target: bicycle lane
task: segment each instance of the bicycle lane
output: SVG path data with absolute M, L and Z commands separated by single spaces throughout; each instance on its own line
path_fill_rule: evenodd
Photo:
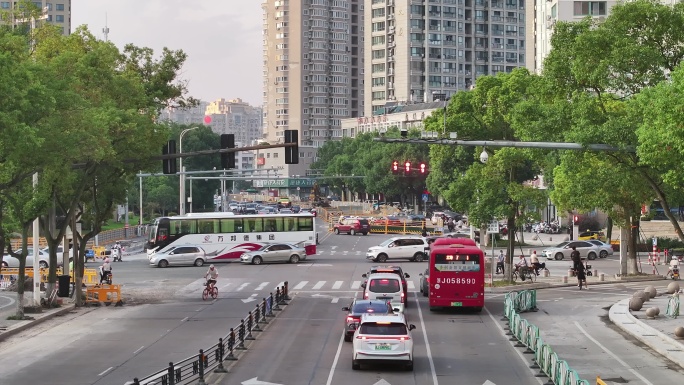
M 521 313 L 522 317 L 538 327 L 545 343 L 549 344 L 562 360 L 566 360 L 572 369 L 576 370 L 582 378 L 591 381 L 598 375 L 607 382 L 654 385 L 664 383 L 681 383 L 684 379 L 684 371 L 661 356 L 647 348 L 630 336 L 624 335 L 608 320 L 608 308 L 616 302 L 630 295 L 633 289 L 622 286 L 608 285 L 592 285 L 589 290 L 580 290 L 575 287 L 556 288 L 537 290 L 537 302 L 538 312 Z
M 137 377 L 142 378 L 167 366 L 170 361 L 179 361 L 213 345 L 253 309 L 256 302 L 245 303 L 241 298 L 220 298 L 214 301 L 186 300 L 179 302 L 149 305 L 79 309 L 64 317 L 50 321 L 12 337 L 0 344 L 0 361 L 14 363 L 0 368 L 1 383 L 44 383 L 48 379 L 53 385 L 105 384 L 120 385 Z

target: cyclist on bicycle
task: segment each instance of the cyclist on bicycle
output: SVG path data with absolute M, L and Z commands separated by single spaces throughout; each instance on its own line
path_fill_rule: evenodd
M 214 286 L 218 277 L 218 272 L 217 270 L 213 264 L 209 265 L 209 269 L 205 275 L 206 282 L 206 286 L 209 288 Z
M 536 250 L 534 250 L 531 255 L 530 258 L 530 262 L 534 270 L 534 272 L 538 277 L 539 273 L 539 270 L 546 269 L 546 267 L 545 263 L 540 263 L 539 259 L 537 255 Z

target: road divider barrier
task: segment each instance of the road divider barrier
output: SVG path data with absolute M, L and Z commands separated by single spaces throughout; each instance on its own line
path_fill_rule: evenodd
M 99 274 L 98 269 L 84 269 L 83 280 L 83 284 L 99 284 Z M 18 279 L 19 272 L 19 268 L 3 268 L 0 273 L 2 276 L 2 281 L 10 281 L 12 282 Z M 49 268 L 41 268 L 39 271 L 41 283 L 47 283 L 48 281 Z M 25 268 L 24 276 L 33 279 L 34 273 L 32 268 Z M 59 276 L 63 274 L 63 269 L 60 267 L 56 269 L 56 275 Z
M 291 299 L 288 294 L 288 282 L 284 282 L 283 286 L 277 287 L 275 293 L 271 293 L 259 303 L 255 307 L 236 327 L 230 328 L 226 336 L 219 338 L 217 343 L 206 350 L 202 349 L 196 354 L 176 363 L 170 362 L 167 367 L 142 379 L 135 378 L 124 385 L 171 385 L 194 384 L 206 384 L 205 378 L 210 372 L 221 373 L 227 373 L 224 363 L 225 361 L 238 361 L 237 352 L 247 350 L 246 341 L 255 340 L 258 333 L 263 332 L 262 327 L 270 323 L 282 309 L 280 306 L 286 306 Z
M 549 345 L 545 344 L 540 334 L 539 328 L 521 317 L 520 313 L 538 310 L 536 304 L 536 290 L 523 290 L 516 292 L 510 292 L 505 295 L 504 306 L 504 319 L 507 323 L 506 329 L 511 341 L 516 341 L 515 347 L 525 348 L 524 354 L 533 354 L 531 369 L 539 369 L 538 377 L 549 377 L 549 384 L 556 385 L 590 385 L 589 381 L 581 379 L 578 373 L 570 367 L 567 361 L 561 360 Z

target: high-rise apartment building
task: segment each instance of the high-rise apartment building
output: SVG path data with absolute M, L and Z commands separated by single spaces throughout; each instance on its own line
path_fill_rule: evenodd
M 367 35 L 365 41 L 365 116 L 371 116 L 388 103 L 417 103 L 443 99 L 459 91 L 468 89 L 474 85 L 476 77 L 504 72 L 509 72 L 518 67 L 534 68 L 534 6 L 530 0 L 368 0 L 364 16 Z
M 40 1 L 33 1 L 31 2 L 40 8 L 45 10 L 42 20 L 36 20 L 36 25 L 40 25 L 40 23 L 45 22 L 59 26 L 64 35 L 69 35 L 71 31 L 71 0 L 60 0 L 56 1 L 52 0 L 44 0 Z M 7 12 L 12 19 L 12 12 L 18 9 L 18 2 L 16 1 L 0 1 L 0 13 Z M 18 16 L 14 18 L 14 25 L 29 23 L 31 21 L 23 20 Z M 0 18 L 0 24 L 4 22 Z
M 252 145 L 254 141 L 262 139 L 263 115 L 262 108 L 252 106 L 239 99 L 226 100 L 222 98 L 208 104 L 205 110 L 205 115 L 210 116 L 212 120 L 209 126 L 211 126 L 213 131 L 219 134 L 235 134 L 235 143 L 239 142 L 244 146 Z
M 262 5 L 263 11 L 263 44 L 264 66 L 263 80 L 264 94 L 264 136 L 271 143 L 283 143 L 285 129 L 299 130 L 299 141 L 302 146 L 320 147 L 327 141 L 342 136 L 340 123 L 341 119 L 362 115 L 363 109 L 363 0 L 265 0 Z
M 204 101 L 199 101 L 198 105 L 196 106 L 184 108 L 176 107 L 169 107 L 162 110 L 160 116 L 160 121 L 167 121 L 179 124 L 189 125 L 192 124 L 204 124 L 205 111 L 209 103 Z

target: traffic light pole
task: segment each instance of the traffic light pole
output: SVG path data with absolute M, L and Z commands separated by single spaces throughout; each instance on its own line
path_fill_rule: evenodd
M 441 139 L 417 139 L 387 138 L 381 137 L 379 138 L 374 138 L 374 141 L 388 143 L 428 144 L 435 145 L 443 145 L 495 147 L 531 148 L 544 149 L 575 150 L 585 150 L 601 152 L 619 152 L 621 151 L 634 153 L 637 150 L 632 146 L 618 147 L 605 144 L 589 144 L 585 145 L 580 143 L 542 142 L 526 142 L 516 141 L 494 140 L 487 141 L 479 140 L 463 140 Z

